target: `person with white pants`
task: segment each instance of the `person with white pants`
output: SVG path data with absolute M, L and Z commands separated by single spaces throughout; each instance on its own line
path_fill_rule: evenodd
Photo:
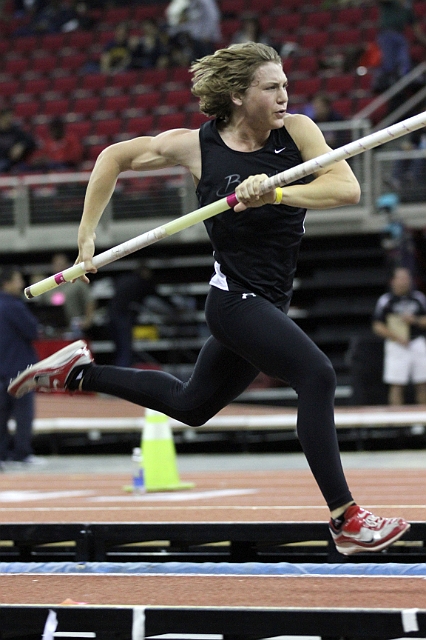
M 394 269 L 390 283 L 390 291 L 384 294 L 379 298 L 374 312 L 373 329 L 375 334 L 385 339 L 384 354 L 383 381 L 389 385 L 389 405 L 404 405 L 405 388 L 410 382 L 414 384 L 416 403 L 426 405 L 426 296 L 420 291 L 413 289 L 411 273 L 407 268 L 399 267 Z

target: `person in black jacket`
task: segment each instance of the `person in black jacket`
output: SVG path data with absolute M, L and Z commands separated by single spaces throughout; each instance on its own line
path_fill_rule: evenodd
M 121 275 L 115 282 L 115 292 L 108 305 L 109 325 L 111 336 L 116 346 L 115 362 L 116 366 L 129 367 L 133 364 L 133 356 L 132 345 L 133 341 L 132 330 L 141 305 L 147 297 L 156 295 L 156 291 L 151 270 L 141 262 L 136 269 L 129 273 Z
M 4 172 L 8 172 L 13 168 L 18 167 L 20 163 L 24 162 L 36 147 L 36 143 L 32 135 L 23 129 L 13 121 L 13 113 L 11 109 L 6 107 L 0 110 L 0 173 Z
M 12 398 L 6 391 L 11 378 L 31 364 L 37 362 L 37 356 L 32 343 L 38 336 L 38 320 L 28 308 L 21 295 L 24 282 L 19 268 L 14 266 L 5 266 L 0 271 L 0 464 L 7 460 L 31 463 L 36 460 L 33 455 L 31 442 L 34 413 L 34 394 L 31 393 L 19 399 Z M 16 426 L 14 438 L 10 438 L 8 427 L 8 420 L 13 417 L 16 422 Z

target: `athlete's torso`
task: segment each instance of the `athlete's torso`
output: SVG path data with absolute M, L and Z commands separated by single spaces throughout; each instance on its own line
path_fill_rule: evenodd
M 249 209 L 241 213 L 230 210 L 206 220 L 205 225 L 213 246 L 216 265 L 216 274 L 212 279 L 212 285 L 229 290 L 253 292 L 266 298 L 279 305 L 286 305 L 291 298 L 293 278 L 295 272 L 300 242 L 304 232 L 304 221 L 306 210 L 283 205 L 267 206 Z M 285 128 L 273 130 L 265 146 L 251 153 L 239 152 L 227 147 L 218 133 L 215 120 L 202 125 L 200 132 L 200 142 L 202 158 L 202 172 L 197 191 L 200 206 L 205 206 L 234 192 L 238 184 L 251 175 L 263 173 L 271 176 L 302 163 L 301 155 L 295 143 Z

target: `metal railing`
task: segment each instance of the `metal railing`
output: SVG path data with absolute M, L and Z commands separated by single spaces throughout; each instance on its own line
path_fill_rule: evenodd
M 78 224 L 81 217 L 89 172 L 75 173 L 52 173 L 40 175 L 29 174 L 0 177 L 0 228 L 3 252 L 38 250 L 75 249 Z M 119 178 L 115 190 L 98 227 L 97 247 L 110 247 L 196 209 L 197 203 L 192 177 L 187 170 L 179 168 L 144 172 L 125 172 Z M 314 213 L 315 225 L 332 226 L 337 222 L 343 224 L 350 219 L 360 222 L 369 219 L 369 229 L 374 222 L 376 197 L 385 191 L 389 191 L 389 185 L 386 181 L 386 163 L 400 159 L 424 157 L 425 152 L 413 151 L 389 151 L 380 148 L 354 156 L 349 162 L 362 187 L 362 198 L 359 206 Z M 324 123 L 319 126 L 332 146 L 336 147 L 369 134 L 371 130 L 370 122 L 366 118 L 332 123 Z M 179 234 L 179 242 L 201 241 L 207 239 L 204 225 L 196 225 Z M 413 192 L 413 200 L 424 204 L 425 198 L 420 188 Z M 329 137 L 333 135 L 334 145 Z

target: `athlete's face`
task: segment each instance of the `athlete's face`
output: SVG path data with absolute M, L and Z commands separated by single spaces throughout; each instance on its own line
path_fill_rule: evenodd
M 274 129 L 282 127 L 287 107 L 288 99 L 287 89 L 288 83 L 287 78 L 283 71 L 281 65 L 273 62 L 268 62 L 258 68 L 254 75 L 253 80 L 250 86 L 241 98 L 241 102 L 245 117 L 255 123 L 261 123 L 265 129 Z

